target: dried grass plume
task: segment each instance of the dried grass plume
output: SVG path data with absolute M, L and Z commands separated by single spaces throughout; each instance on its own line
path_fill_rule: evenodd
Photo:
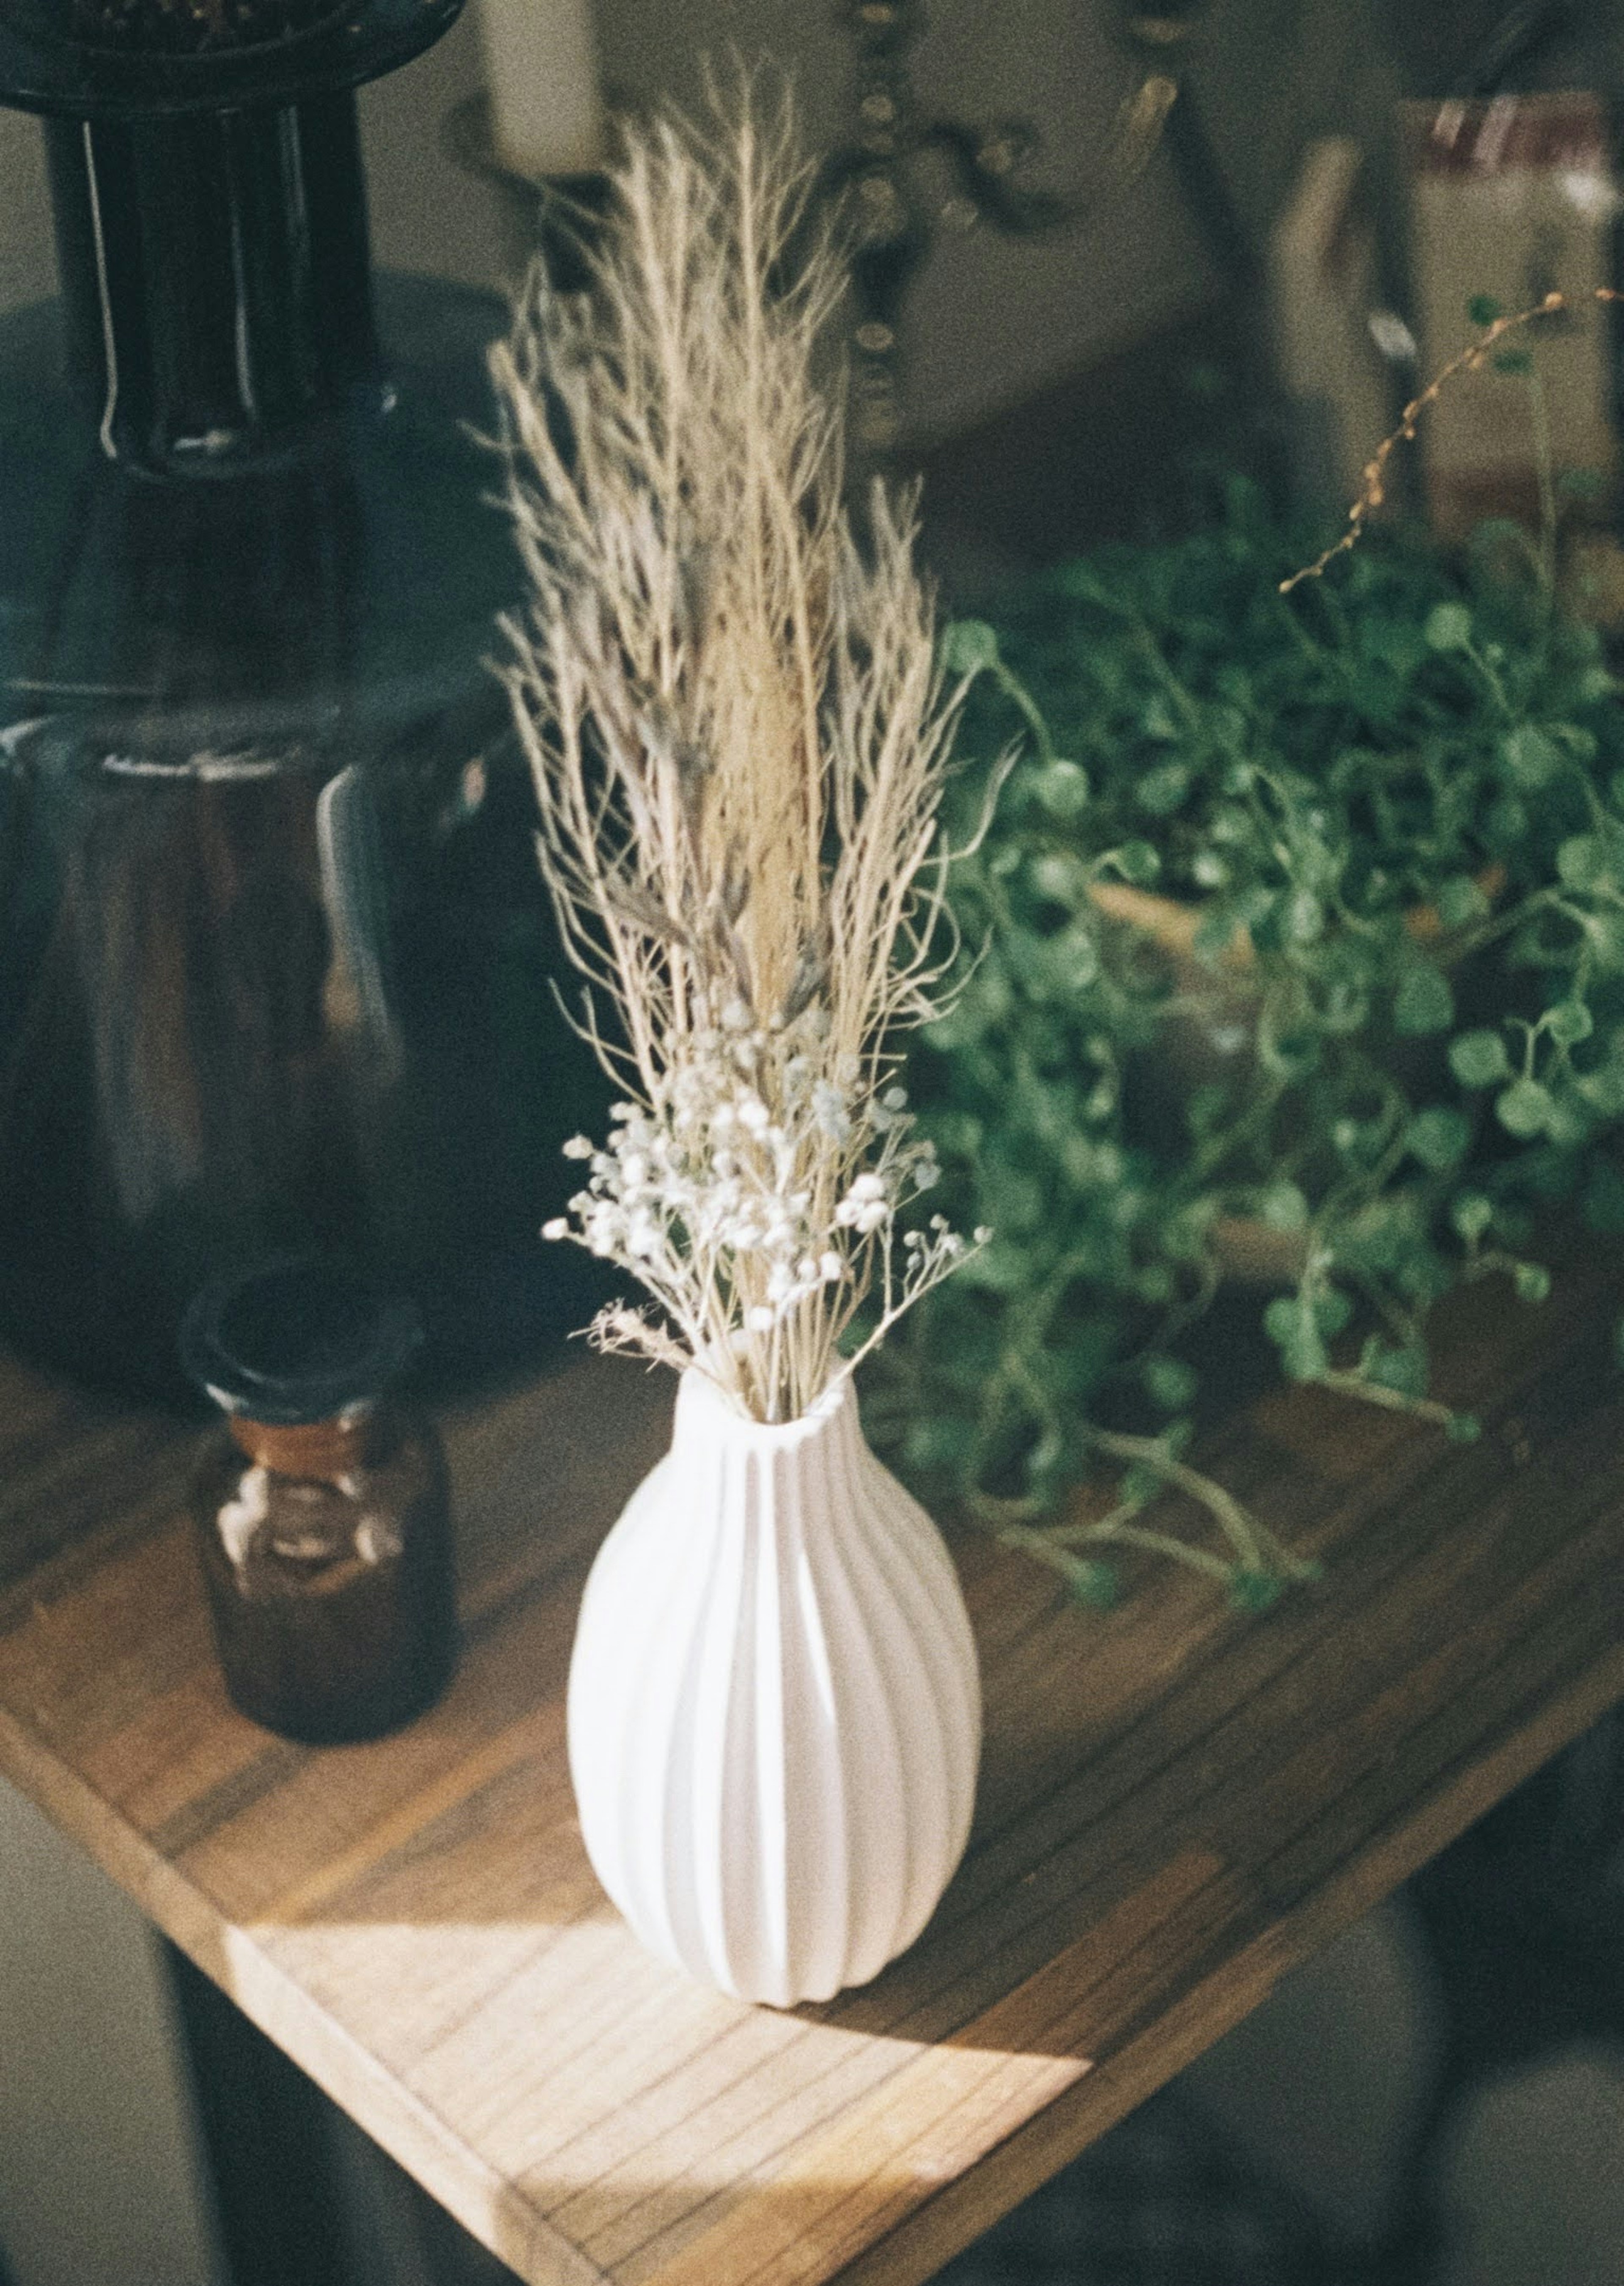
M 537 783 L 540 861 L 570 954 L 587 982 L 582 1026 L 624 1094 L 606 1145 L 573 1147 L 591 1164 L 587 1186 L 550 1235 L 572 1235 L 635 1272 L 658 1309 L 606 1312 L 598 1338 L 703 1368 L 757 1419 L 796 1418 L 843 1368 L 837 1345 L 877 1282 L 879 1331 L 966 1250 L 944 1225 L 899 1237 L 895 1210 L 935 1173 L 895 1083 L 898 1029 L 931 1015 L 944 968 L 938 803 L 956 701 L 935 666 L 931 606 L 913 568 L 914 506 L 877 494 L 862 548 L 843 511 L 840 417 L 816 379 L 824 329 L 844 285 L 840 256 L 816 216 L 791 106 L 741 75 L 704 128 L 667 115 L 630 136 L 587 296 L 563 296 L 535 275 L 493 366 L 505 414 L 509 496 L 530 587 L 527 611 L 506 622 L 506 680 Z

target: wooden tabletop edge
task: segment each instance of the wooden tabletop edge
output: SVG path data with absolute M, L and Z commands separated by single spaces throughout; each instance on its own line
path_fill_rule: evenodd
M 606 2274 L 540 2214 L 438 2114 L 378 2061 L 272 1959 L 249 1933 L 224 1920 L 215 1906 L 156 1848 L 0 1702 L 0 1773 L 86 1854 L 204 1974 L 471 2233 L 534 2286 L 602 2286 Z
M 824 2286 L 918 2286 L 1211 2047 L 1267 1998 L 1279 1982 L 1351 1927 L 1555 1754 L 1624 1699 L 1624 1645 L 1620 1645 L 1503 1742 L 1488 1759 L 1463 1768 L 1392 1827 L 1377 1849 L 1348 1864 L 1331 1881 L 1310 1893 L 1101 2066 L 1094 2067 L 986 2154 L 975 2169 L 943 2184 L 884 2236 L 827 2277 Z M 728 2286 L 769 2286 L 770 2273 L 753 2280 L 729 2279 Z

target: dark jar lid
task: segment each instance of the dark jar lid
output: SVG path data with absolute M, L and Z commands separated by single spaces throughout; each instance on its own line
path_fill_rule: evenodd
M 325 1422 L 369 1408 L 404 1370 L 423 1338 L 421 1314 L 410 1300 L 382 1293 L 359 1272 L 320 1257 L 288 1257 L 264 1263 L 248 1273 L 214 1281 L 194 1297 L 181 1325 L 179 1354 L 186 1374 L 226 1412 L 263 1424 L 288 1427 Z

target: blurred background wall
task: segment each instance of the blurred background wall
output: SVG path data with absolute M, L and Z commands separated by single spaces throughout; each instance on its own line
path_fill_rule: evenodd
M 907 345 L 908 427 L 919 442 L 960 429 L 1118 348 L 1213 292 L 1213 267 L 1163 151 L 1133 186 L 1105 200 L 1075 225 L 1036 244 L 944 227 L 911 296 Z M 1393 88 L 1393 65 L 1364 7 L 1349 0 L 1215 0 L 1202 12 L 1189 72 L 1235 202 L 1251 231 L 1265 233 L 1310 133 L 1378 119 Z M 1082 202 L 1092 193 L 1117 107 L 1143 75 L 1118 38 L 1116 0 L 933 0 L 912 61 L 918 98 L 933 117 L 1029 119 L 1042 139 L 1029 179 Z M 484 65 L 474 6 L 436 50 L 363 95 L 376 248 L 385 264 L 471 280 L 492 277 L 497 238 L 495 197 L 445 156 L 440 128 L 452 105 L 481 84 Z M 666 91 L 693 102 L 706 55 L 768 52 L 792 63 L 812 141 L 825 148 L 850 134 L 851 48 L 832 4 L 796 0 L 594 0 L 604 83 L 636 102 Z M 50 293 L 53 269 L 37 126 L 7 112 L 0 117 L 0 307 Z

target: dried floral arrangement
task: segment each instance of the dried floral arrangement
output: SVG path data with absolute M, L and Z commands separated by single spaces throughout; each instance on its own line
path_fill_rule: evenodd
M 934 1146 L 917 1131 L 896 1075 L 903 1033 L 941 1013 L 951 947 L 937 813 L 960 689 L 945 686 L 935 656 L 931 604 L 913 567 L 914 510 L 877 492 L 862 547 L 844 511 L 839 399 L 816 383 L 821 341 L 844 280 L 839 252 L 816 217 L 790 102 L 742 76 L 704 127 L 668 115 L 630 135 L 584 296 L 558 294 L 537 273 L 493 363 L 504 413 L 509 500 L 530 586 L 528 609 L 507 621 L 506 680 L 536 782 L 540 862 L 570 955 L 586 980 L 579 1023 L 619 1092 L 605 1140 L 575 1139 L 585 1185 L 545 1234 L 575 1239 L 641 1281 L 650 1304 L 607 1308 L 591 1328 L 597 1344 L 706 1372 L 745 1415 L 769 1423 L 796 1419 L 974 1247 L 937 1218 L 903 1232 L 898 1212 L 937 1178 Z
M 1223 1282 L 1243 1272 L 1285 1375 L 1430 1419 L 1461 1439 L 1477 1428 L 1431 1394 L 1425 1320 L 1434 1302 L 1463 1281 L 1536 1305 L 1549 1286 L 1536 1245 L 1541 1212 L 1568 1199 L 1600 1227 L 1624 1228 L 1624 709 L 1596 633 L 1566 607 L 1555 579 L 1556 487 L 1547 474 L 1544 529 L 1486 525 L 1463 560 L 1375 531 L 1294 577 L 1306 550 L 1240 487 L 1221 527 L 1161 548 L 1113 549 L 1030 580 L 999 619 L 947 631 L 954 664 L 981 673 L 961 745 L 989 767 L 1016 723 L 1025 742 L 985 840 L 955 872 L 951 892 L 964 942 L 981 950 L 955 1006 L 921 1037 L 910 1074 L 954 1210 L 994 1223 L 998 1235 L 889 1355 L 874 1425 L 895 1431 L 900 1465 L 1058 1570 L 1084 1601 L 1109 1600 L 1135 1549 L 1180 1557 L 1250 1604 L 1267 1603 L 1301 1568 L 1184 1456 L 1198 1380 L 1188 1336 Z M 1502 336 L 1528 319 L 1480 308 L 1480 352 L 1540 406 L 1537 369 Z M 1206 1507 L 1214 1538 L 1178 1541 L 1146 1510 L 1171 1485 Z M 1066 1486 L 1106 1469 L 1119 1479 L 1106 1513 L 1053 1522 Z M 1366 492 L 1378 491 L 1392 441 L 1374 460 Z

